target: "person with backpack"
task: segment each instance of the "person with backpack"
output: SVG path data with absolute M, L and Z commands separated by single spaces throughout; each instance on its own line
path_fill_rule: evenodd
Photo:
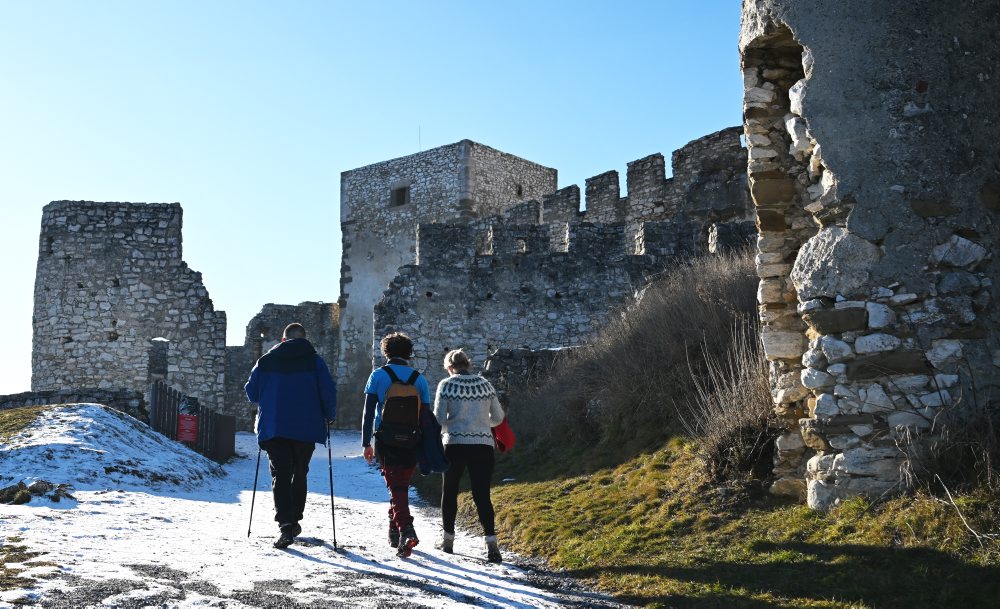
M 471 360 L 462 350 L 452 350 L 445 356 L 444 367 L 450 375 L 438 384 L 434 402 L 434 414 L 442 427 L 442 435 L 449 467 L 443 476 L 441 508 L 442 512 L 443 537 L 438 545 L 445 553 L 453 553 L 459 484 L 466 469 L 469 470 L 472 494 L 480 522 L 483 528 L 488 561 L 494 563 L 503 562 L 495 532 L 495 514 L 490 495 L 491 478 L 494 466 L 494 437 L 491 429 L 503 423 L 505 415 L 494 388 L 488 380 L 471 372 Z
M 380 343 L 380 350 L 388 362 L 371 373 L 366 386 L 362 433 L 363 456 L 370 464 L 377 458 L 383 478 L 390 494 L 389 521 L 389 541 L 399 557 L 408 557 L 419 541 L 414 529 L 408 501 L 408 488 L 417 465 L 419 454 L 424 450 L 425 438 L 421 428 L 423 421 L 425 430 L 433 416 L 430 412 L 430 395 L 428 382 L 425 377 L 408 365 L 413 356 L 413 342 L 407 335 L 397 332 L 385 336 Z
M 272 481 L 273 498 L 280 535 L 273 544 L 275 548 L 286 549 L 303 530 L 299 523 L 302 519 L 306 500 L 308 466 L 316 444 L 326 442 L 328 427 L 336 418 L 336 386 L 325 361 L 306 338 L 305 327 L 293 322 L 284 329 L 282 340 L 257 361 L 245 386 L 246 395 L 250 401 L 258 404 L 255 426 L 259 447 L 267 453 Z

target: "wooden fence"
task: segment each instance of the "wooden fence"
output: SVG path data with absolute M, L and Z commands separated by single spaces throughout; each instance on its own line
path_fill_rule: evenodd
M 155 381 L 150 387 L 150 426 L 156 431 L 172 439 L 177 440 L 179 414 L 197 415 L 197 440 L 183 443 L 197 452 L 220 463 L 225 461 L 235 453 L 235 417 L 230 415 L 222 415 L 199 404 L 197 399 L 185 396 L 162 381 Z

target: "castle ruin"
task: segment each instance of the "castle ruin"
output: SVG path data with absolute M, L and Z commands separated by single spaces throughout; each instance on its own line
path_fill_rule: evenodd
M 998 318 L 992 302 L 1000 204 L 1000 126 L 995 118 L 996 66 L 1000 64 L 1000 14 L 991 3 L 914 1 L 905 5 L 855 1 L 802 3 L 789 0 L 744 0 L 740 44 L 744 82 L 744 128 L 749 150 L 749 179 L 757 220 L 760 317 L 776 409 L 789 430 L 778 439 L 774 493 L 806 496 L 810 506 L 823 509 L 850 495 L 876 497 L 906 488 L 908 455 L 919 454 L 941 433 L 941 423 L 998 390 L 1000 353 L 996 342 Z
M 34 296 L 32 368 L 32 390 L 36 392 L 90 389 L 145 392 L 149 379 L 148 369 L 154 339 L 168 340 L 168 378 L 172 385 L 211 408 L 223 412 L 225 401 L 223 386 L 226 366 L 225 341 L 226 315 L 215 309 L 199 273 L 191 270 L 182 259 L 182 211 L 179 204 L 98 203 L 79 201 L 59 201 L 48 204 L 43 211 Z
M 342 188 L 344 200 L 362 197 L 345 193 L 364 192 L 369 204 L 342 206 L 344 253 L 340 354 L 341 412 L 346 421 L 359 420 L 363 385 L 373 364 L 381 360 L 376 340 L 391 331 L 405 331 L 417 342 L 416 364 L 433 383 L 442 377 L 440 360 L 448 350 L 464 346 L 480 364 L 496 348 L 548 348 L 580 345 L 587 340 L 613 308 L 627 303 L 650 275 L 667 267 L 671 259 L 707 249 L 712 224 L 746 220 L 751 214 L 745 175 L 746 151 L 740 143 L 740 128 L 729 128 L 690 143 L 672 155 L 673 176 L 667 179 L 665 159 L 660 153 L 627 164 L 627 196 L 621 196 L 618 172 L 611 171 L 587 180 L 584 202 L 577 185 L 556 189 L 556 172 L 468 141 L 344 173 Z M 394 200 L 391 186 L 426 157 L 448 157 L 461 148 L 490 151 L 492 157 L 530 169 L 529 176 L 538 176 L 530 189 L 516 171 L 499 172 L 487 163 L 474 163 L 468 174 L 473 183 L 510 184 L 509 189 L 475 189 L 423 188 L 434 195 L 421 200 Z M 366 280 L 362 290 L 355 287 L 359 276 Z M 470 191 L 470 200 L 455 198 Z

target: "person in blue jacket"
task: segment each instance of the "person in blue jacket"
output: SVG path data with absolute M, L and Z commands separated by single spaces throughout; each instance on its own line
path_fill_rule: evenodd
M 336 417 L 336 387 L 326 363 L 307 339 L 304 326 L 293 322 L 284 329 L 282 342 L 272 348 L 257 361 L 245 386 L 247 399 L 259 405 L 255 425 L 259 447 L 268 454 L 276 516 L 275 520 L 279 523 L 280 535 L 274 543 L 275 548 L 287 548 L 302 530 L 299 523 L 302 519 L 306 500 L 308 466 L 316 444 L 326 442 L 328 427 Z
M 419 543 L 414 527 L 408 501 L 408 488 L 413 475 L 419 464 L 422 471 L 442 473 L 447 467 L 440 439 L 440 428 L 430 408 L 431 401 L 428 382 L 422 374 L 417 374 L 413 385 L 417 390 L 421 404 L 419 424 L 423 433 L 421 446 L 410 449 L 387 445 L 372 437 L 379 428 L 386 396 L 393 381 L 388 369 L 399 379 L 408 380 L 415 371 L 410 365 L 413 355 L 413 341 L 400 331 L 384 336 L 380 343 L 381 352 L 387 360 L 386 366 L 374 370 L 367 381 L 363 414 L 362 441 L 364 458 L 371 464 L 377 457 L 390 497 L 388 537 L 390 545 L 397 549 L 397 555 L 404 558 L 410 556 L 413 548 Z

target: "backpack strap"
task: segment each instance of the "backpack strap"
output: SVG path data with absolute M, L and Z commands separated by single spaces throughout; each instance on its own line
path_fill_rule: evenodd
M 391 368 L 388 364 L 385 365 L 380 368 L 387 373 L 393 383 L 400 383 L 402 382 L 396 374 Z
M 406 382 L 407 385 L 413 385 L 417 379 L 419 377 L 420 373 L 418 370 L 414 370 L 407 381 Z

